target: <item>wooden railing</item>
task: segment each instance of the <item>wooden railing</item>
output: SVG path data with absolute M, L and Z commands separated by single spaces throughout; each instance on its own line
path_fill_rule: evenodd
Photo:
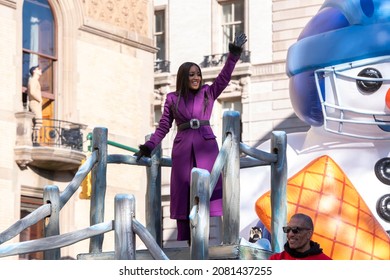
M 54 217 L 50 224 L 53 231 L 47 230 L 48 235 L 44 238 L 6 245 L 0 245 L 0 257 L 12 256 L 13 255 L 30 253 L 40 251 L 44 251 L 45 259 L 50 260 L 60 259 L 60 248 L 74 244 L 83 240 L 99 236 L 110 231 L 115 231 L 115 252 L 114 259 L 123 260 L 133 260 L 136 258 L 135 251 L 135 233 L 139 236 L 149 250 L 153 258 L 160 260 L 167 260 L 168 258 L 157 244 L 149 233 L 135 218 L 132 214 L 135 213 L 135 200 L 133 195 L 126 195 L 120 194 L 115 196 L 115 220 L 96 224 L 87 228 L 69 233 L 61 234 L 56 233 L 57 227 L 53 227 L 58 217 Z M 52 194 L 50 202 L 53 202 L 57 193 L 58 198 L 58 188 L 50 188 L 54 192 L 48 191 Z M 50 215 L 54 215 L 53 210 Z M 49 204 L 45 205 L 50 207 Z
M 72 180 L 60 195 L 57 186 L 50 185 L 44 188 L 43 205 L 22 219 L 18 221 L 0 234 L 0 258 L 10 256 L 40 251 L 44 251 L 44 259 L 60 259 L 60 248 L 90 238 L 90 253 L 102 253 L 103 236 L 105 232 L 115 231 L 115 255 L 108 254 L 108 258 L 121 259 L 135 259 L 135 251 L 134 234 L 138 235 L 155 259 L 168 259 L 157 242 L 155 237 L 133 217 L 135 213 L 134 198 L 123 194 L 115 196 L 115 220 L 107 222 L 103 222 L 106 187 L 106 177 L 107 163 L 125 163 L 135 165 L 143 165 L 150 166 L 151 159 L 144 159 L 138 164 L 133 156 L 113 155 L 107 155 L 107 128 L 94 128 L 92 139 L 93 146 L 91 154 L 77 172 Z M 62 208 L 76 192 L 90 171 L 92 174 L 91 210 L 90 215 L 91 226 L 85 229 L 61 235 L 59 231 L 59 213 Z M 18 235 L 25 229 L 45 219 L 44 238 L 16 243 L 8 245 L 2 244 Z M 132 217 L 129 221 L 125 217 Z
M 142 158 L 138 163 L 133 155 L 107 154 L 107 128 L 98 128 L 93 129 L 91 154 L 80 168 L 72 180 L 60 195 L 57 186 L 49 185 L 44 188 L 43 205 L 27 216 L 18 221 L 0 234 L 0 257 L 43 251 L 45 259 L 60 259 L 60 248 L 90 238 L 89 254 L 99 254 L 111 259 L 136 259 L 135 234 L 137 234 L 155 259 L 168 259 L 162 249 L 162 222 L 161 207 L 154 207 L 161 204 L 161 167 L 172 167 L 171 158 L 162 157 L 161 145 L 157 146 L 152 153 L 151 158 Z M 223 244 L 237 244 L 239 237 L 239 219 L 240 195 L 239 176 L 240 168 L 269 165 L 271 169 L 271 199 L 272 215 L 271 230 L 273 251 L 280 251 L 286 241 L 281 227 L 285 224 L 287 215 L 285 194 L 287 177 L 286 172 L 286 136 L 284 132 L 273 132 L 271 142 L 271 153 L 263 152 L 239 142 L 240 116 L 238 112 L 228 111 L 223 116 L 223 144 L 211 172 L 197 168 L 192 169 L 191 188 L 191 208 L 190 219 L 192 227 L 190 253 L 192 259 L 208 259 L 209 207 L 210 197 L 221 173 L 223 177 Z M 125 194 L 115 196 L 115 220 L 107 222 L 103 221 L 105 200 L 107 164 L 123 164 L 145 166 L 147 170 L 147 179 L 145 227 L 135 219 L 134 196 Z M 77 190 L 90 171 L 92 181 L 90 222 L 90 227 L 70 233 L 59 234 L 59 212 Z M 3 243 L 18 235 L 23 230 L 46 218 L 44 238 L 7 245 Z M 115 251 L 105 255 L 102 251 L 104 233 L 115 230 Z M 250 156 L 240 159 L 240 152 Z
M 223 120 L 223 144 L 212 170 L 210 174 L 207 170 L 196 168 L 192 169 L 190 202 L 192 203 L 190 212 L 191 232 L 191 259 L 208 259 L 209 209 L 210 198 L 219 176 L 222 174 L 223 178 L 223 244 L 237 244 L 239 240 L 240 210 L 240 193 L 239 174 L 240 168 L 245 168 L 259 166 L 270 165 L 271 169 L 271 205 L 272 209 L 271 234 L 272 238 L 271 243 L 273 251 L 280 252 L 286 240 L 283 234 L 282 226 L 286 224 L 287 208 L 286 194 L 287 174 L 286 149 L 286 134 L 283 132 L 273 132 L 271 138 L 271 153 L 258 150 L 239 142 L 240 122 L 239 112 L 229 111 L 225 113 Z M 240 152 L 251 156 L 243 159 L 239 157 Z

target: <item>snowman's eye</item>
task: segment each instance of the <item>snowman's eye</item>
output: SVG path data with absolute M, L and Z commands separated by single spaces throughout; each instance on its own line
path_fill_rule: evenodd
M 376 92 L 381 86 L 383 82 L 381 81 L 376 81 L 360 80 L 356 80 L 356 84 L 359 90 L 364 94 L 370 94 Z M 373 78 L 382 78 L 381 74 L 377 69 L 373 68 L 366 68 L 359 72 L 358 77 Z

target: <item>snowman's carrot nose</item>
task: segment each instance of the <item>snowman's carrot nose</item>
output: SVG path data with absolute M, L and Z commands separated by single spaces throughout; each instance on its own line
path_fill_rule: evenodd
M 390 109 L 390 88 L 389 88 L 386 94 L 386 96 L 385 100 L 387 108 Z

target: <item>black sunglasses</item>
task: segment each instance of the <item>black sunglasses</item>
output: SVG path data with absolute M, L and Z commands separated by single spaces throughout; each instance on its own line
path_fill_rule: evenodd
M 288 227 L 283 227 L 283 232 L 285 233 L 289 233 L 291 231 L 295 234 L 299 233 L 304 230 L 312 230 L 308 228 L 294 227 L 290 227 L 286 226 Z

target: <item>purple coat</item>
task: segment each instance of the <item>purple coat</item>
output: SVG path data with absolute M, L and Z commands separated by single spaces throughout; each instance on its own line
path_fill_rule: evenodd
M 202 126 L 198 129 L 187 129 L 182 131 L 178 131 L 173 144 L 172 153 L 171 184 L 170 188 L 171 192 L 171 196 L 170 211 L 172 219 L 188 219 L 190 205 L 189 200 L 191 171 L 193 167 L 205 169 L 211 172 L 219 150 L 216 138 L 210 126 Z M 211 85 L 203 85 L 201 89 L 195 94 L 189 94 L 187 101 L 181 97 L 176 112 L 176 102 L 179 96 L 174 92 L 168 93 L 166 99 L 164 106 L 163 114 L 159 122 L 159 125 L 155 132 L 145 144 L 152 151 L 163 139 L 169 131 L 174 119 L 177 125 L 187 122 L 194 118 L 201 120 L 210 120 L 214 102 L 227 86 L 230 82 L 231 76 L 239 57 L 229 54 L 226 63 L 218 76 Z M 210 216 L 222 216 L 222 181 L 220 177 L 217 183 L 210 201 Z M 204 102 L 205 96 L 208 96 L 208 106 L 204 109 Z

